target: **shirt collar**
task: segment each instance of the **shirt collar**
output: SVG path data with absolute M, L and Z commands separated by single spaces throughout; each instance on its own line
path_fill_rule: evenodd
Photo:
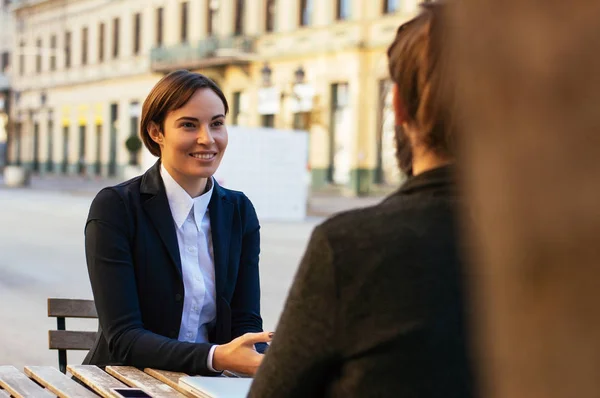
M 200 228 L 201 223 L 211 198 L 214 186 L 214 182 L 211 177 L 207 182 L 210 186 L 210 190 L 195 198 L 193 198 L 175 181 L 161 163 L 160 173 L 164 183 L 167 197 L 173 218 L 178 228 L 181 228 L 188 216 L 193 206 L 194 210 L 194 217 L 198 228 Z

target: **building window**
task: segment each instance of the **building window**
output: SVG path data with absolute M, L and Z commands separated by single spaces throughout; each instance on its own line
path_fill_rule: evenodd
M 10 53 L 6 51 L 4 52 L 2 52 L 1 58 L 0 63 L 1 61 L 0 67 L 0 71 L 4 72 L 9 66 L 10 62 Z
M 50 58 L 50 70 L 55 72 L 56 68 L 56 55 L 57 41 L 57 37 L 56 35 L 52 35 L 50 39 L 50 51 L 51 49 Z
M 104 53 L 105 45 L 105 26 L 104 22 L 99 24 L 98 39 L 98 62 L 100 63 L 104 61 L 104 57 L 105 51 Z
M 207 35 L 210 36 L 214 35 L 216 32 L 216 25 L 217 15 L 219 4 L 219 0 L 207 0 Z
M 336 19 L 339 20 L 345 20 L 349 18 L 350 16 L 350 0 L 337 0 L 336 3 Z
M 48 116 L 47 127 L 47 156 L 46 169 L 49 173 L 54 171 L 53 155 L 54 149 L 54 134 L 53 129 L 54 131 L 53 118 L 51 111 Z
M 61 173 L 66 174 L 68 173 L 69 157 L 69 126 L 63 126 L 62 155 Z
M 82 29 L 81 46 L 81 64 L 83 65 L 87 65 L 88 61 L 88 29 L 89 28 L 85 27 Z
M 65 68 L 69 69 L 71 66 L 71 36 L 72 38 L 71 32 L 66 32 L 65 35 L 64 51 L 65 59 Z
M 134 28 L 133 37 L 134 35 L 133 42 L 133 54 L 137 56 L 140 52 L 141 46 L 141 13 L 136 13 L 134 16 Z
M 182 43 L 184 43 L 188 41 L 188 2 L 186 1 L 187 2 L 182 2 L 180 6 L 181 7 L 180 14 L 180 39 Z
M 112 47 L 113 51 L 112 52 L 112 57 L 114 58 L 118 58 L 119 54 L 119 41 L 120 23 L 120 19 L 118 18 L 114 18 L 113 23 L 113 28 Z
M 86 171 L 86 125 L 79 125 L 79 135 L 78 168 L 78 174 L 85 175 Z
M 300 0 L 299 17 L 299 25 L 302 26 L 307 26 L 311 24 L 312 15 L 313 1 L 311 0 Z
M 383 12 L 386 13 L 395 13 L 399 8 L 399 0 L 384 0 L 383 3 Z
M 16 123 L 15 130 L 15 139 L 14 144 L 15 162 L 17 166 L 20 166 L 22 161 L 21 158 L 22 136 L 22 130 L 23 128 L 22 123 L 18 122 L 20 123 Z
M 242 93 L 238 91 L 233 93 L 232 112 L 232 124 L 234 125 L 238 125 L 239 123 L 239 116 L 241 112 L 241 97 Z
M 298 113 L 294 113 L 293 124 L 293 128 L 296 130 L 308 130 L 308 121 L 310 114 L 309 112 L 296 112 Z
M 95 171 L 96 175 L 100 176 L 102 171 L 101 157 L 102 151 L 102 124 L 97 124 L 96 127 L 96 154 Z
M 42 41 L 41 39 L 37 39 L 36 44 L 36 73 L 38 73 L 38 74 L 42 72 Z
M 23 76 L 25 72 L 25 49 L 26 43 L 23 41 L 20 42 L 19 57 L 19 76 Z
M 245 14 L 244 10 L 245 0 L 236 0 L 235 5 L 234 29 L 234 34 L 238 36 L 244 34 L 244 14 Z
M 273 128 L 274 128 L 275 124 L 275 115 L 273 114 L 265 114 L 261 116 L 261 123 L 262 127 Z
M 268 32 L 274 32 L 275 28 L 275 0 L 266 0 L 265 11 L 265 31 Z
M 160 7 L 156 9 L 156 46 L 158 47 L 162 46 L 163 42 L 163 9 L 164 8 Z

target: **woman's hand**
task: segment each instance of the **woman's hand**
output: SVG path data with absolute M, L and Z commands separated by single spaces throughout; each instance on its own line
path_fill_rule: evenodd
M 237 338 L 226 344 L 217 346 L 214 352 L 213 363 L 213 368 L 220 371 L 227 370 L 251 375 L 255 374 L 263 359 L 264 355 L 257 352 L 253 345 L 257 343 L 266 343 L 271 341 L 273 333 L 265 332 L 259 333 L 247 333 Z

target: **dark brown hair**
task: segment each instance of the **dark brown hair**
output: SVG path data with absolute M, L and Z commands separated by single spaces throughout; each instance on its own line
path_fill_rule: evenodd
M 420 135 L 420 143 L 438 155 L 452 157 L 454 152 L 452 146 L 453 128 L 452 115 L 450 104 L 451 82 L 446 70 L 446 54 L 442 54 L 441 33 L 441 23 L 447 5 L 436 3 L 425 3 L 421 5 L 422 11 L 417 17 L 400 26 L 395 39 L 388 50 L 389 70 L 390 76 L 398 88 L 398 94 L 409 122 L 414 123 Z M 410 153 L 402 153 L 398 147 L 397 157 L 401 168 L 406 171 L 411 167 L 412 159 Z M 398 137 L 404 133 L 397 127 L 397 139 L 406 140 L 406 137 Z
M 229 110 L 228 103 L 221 89 L 209 78 L 201 74 L 187 71 L 188 70 L 179 70 L 170 73 L 164 77 L 155 85 L 146 98 L 143 105 L 141 117 L 140 134 L 145 145 L 152 154 L 160 157 L 161 153 L 159 145 L 152 140 L 148 131 L 151 123 L 155 123 L 164 135 L 164 122 L 169 112 L 176 110 L 182 107 L 187 103 L 197 90 L 205 88 L 210 89 L 218 95 L 222 101 L 225 109 L 225 115 Z

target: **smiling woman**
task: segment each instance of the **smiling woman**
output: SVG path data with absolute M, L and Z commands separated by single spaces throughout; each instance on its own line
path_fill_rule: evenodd
M 259 249 L 259 224 L 252 204 L 244 194 L 220 187 L 213 178 L 227 147 L 228 137 L 225 122 L 228 106 L 225 96 L 216 84 L 203 75 L 186 71 L 176 71 L 162 78 L 151 91 L 143 105 L 140 134 L 148 150 L 160 159 L 143 175 L 116 186 L 103 189 L 93 201 L 85 228 L 87 264 L 100 323 L 98 338 L 85 360 L 85 364 L 149 367 L 195 374 L 211 374 L 225 370 L 253 374 L 259 366 L 270 335 L 262 331 L 258 265 Z

